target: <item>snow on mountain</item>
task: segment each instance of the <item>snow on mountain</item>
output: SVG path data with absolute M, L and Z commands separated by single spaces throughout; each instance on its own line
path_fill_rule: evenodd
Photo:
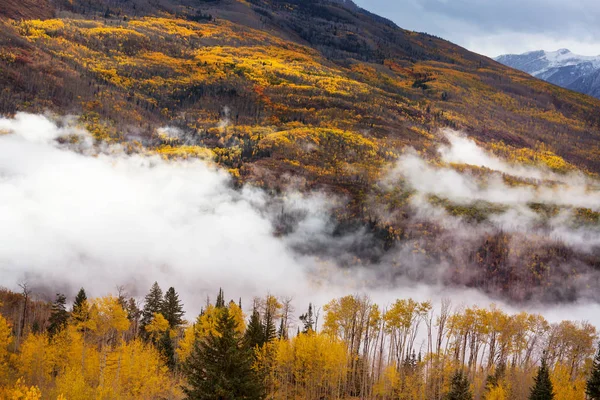
M 559 86 L 567 88 L 598 97 L 600 92 L 600 84 L 597 79 L 592 78 L 600 69 L 600 56 L 584 56 L 575 54 L 567 49 L 560 49 L 553 52 L 542 51 L 542 50 L 529 52 L 517 55 L 511 54 L 500 56 L 494 59 L 503 64 L 520 70 L 539 78 Z

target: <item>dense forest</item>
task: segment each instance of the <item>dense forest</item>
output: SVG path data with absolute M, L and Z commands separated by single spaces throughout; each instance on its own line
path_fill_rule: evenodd
M 496 298 L 516 310 L 560 304 L 583 305 L 600 302 L 600 100 L 545 83 L 436 37 L 402 28 L 343 0 L 0 0 L 0 204 L 0 243 L 1 286 L 0 293 L 0 399 L 276 399 L 569 400 L 600 399 L 600 354 L 597 327 L 586 321 L 551 321 L 540 314 L 462 304 L 457 301 L 415 301 L 401 291 L 417 287 L 444 288 Z M 267 293 L 268 288 L 286 293 L 304 291 L 305 301 L 319 290 L 339 294 L 387 291 L 399 299 L 380 305 L 364 294 L 351 294 L 317 305 Z M 212 287 L 228 280 L 253 288 L 264 297 L 244 298 Z M 155 283 L 142 301 L 138 286 L 179 278 L 166 290 Z M 188 298 L 214 290 L 217 296 L 199 304 Z M 112 281 L 135 283 L 108 295 Z
M 228 300 L 220 289 L 214 301 L 207 299 L 199 316 L 186 320 L 183 302 L 173 287 L 164 292 L 155 282 L 141 303 L 119 288 L 119 295 L 88 299 L 83 287 L 72 300 L 59 293 L 53 303 L 37 300 L 35 292 L 24 283 L 22 293 L 1 291 L 0 342 L 0 397 L 12 399 L 112 399 L 116 398 L 217 399 L 540 399 L 600 399 L 600 354 L 596 356 L 597 329 L 586 322 L 566 321 L 550 323 L 540 315 L 526 313 L 508 314 L 496 307 L 462 307 L 444 299 L 440 305 L 400 298 L 388 305 L 374 304 L 367 296 L 351 295 L 334 299 L 320 308 L 308 303 L 305 310 L 297 310 L 290 299 L 268 295 L 245 304 L 243 299 Z

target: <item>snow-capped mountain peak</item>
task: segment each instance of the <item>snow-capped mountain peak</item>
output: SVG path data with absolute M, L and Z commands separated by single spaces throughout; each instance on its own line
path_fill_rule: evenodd
M 508 66 L 521 70 L 539 78 L 563 87 L 579 91 L 588 94 L 595 95 L 599 88 L 592 88 L 586 89 L 586 82 L 597 82 L 597 79 L 583 79 L 583 78 L 600 71 L 600 56 L 588 56 L 578 55 L 565 48 L 552 52 L 540 50 L 527 52 L 522 54 L 511 54 L 499 56 L 495 60 Z

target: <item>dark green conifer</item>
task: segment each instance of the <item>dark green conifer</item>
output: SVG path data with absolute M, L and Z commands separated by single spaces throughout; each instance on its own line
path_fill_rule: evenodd
M 244 338 L 236 331 L 237 323 L 226 307 L 219 316 L 216 327 L 219 336 L 210 334 L 203 340 L 196 342 L 192 353 L 185 362 L 183 370 L 188 383 L 183 389 L 188 399 L 215 400 L 229 399 L 234 400 L 258 400 L 263 398 L 264 389 L 261 379 L 252 367 L 253 361 L 252 350 L 244 344 Z
M 537 374 L 534 380 L 534 385 L 531 389 L 529 400 L 553 400 L 554 396 L 552 382 L 551 382 L 545 354 L 542 358 L 542 362 Z
M 87 296 L 85 291 L 83 287 L 78 291 L 78 292 L 75 298 L 73 306 L 73 312 L 79 311 L 80 309 L 87 300 Z
M 470 385 L 469 381 L 467 377 L 460 368 L 453 376 L 451 380 L 449 393 L 446 396 L 446 400 L 472 400 L 473 396 L 470 390 Z
M 254 308 L 244 336 L 245 336 L 245 342 L 249 348 L 261 347 L 265 343 L 264 328 L 262 323 L 260 319 L 260 316 L 256 308 Z
M 74 303 L 72 309 L 72 318 L 78 323 L 85 322 L 89 317 L 88 310 L 83 307 L 87 304 L 87 296 L 85 290 L 81 287 L 75 298 Z
M 175 328 L 184 324 L 183 314 L 185 314 L 183 310 L 183 306 L 174 288 L 170 287 L 165 294 L 161 312 L 162 314 L 169 323 L 170 328 Z
M 273 340 L 277 337 L 276 327 L 275 326 L 275 322 L 271 311 L 267 306 L 264 317 L 264 336 L 265 342 L 269 342 Z
M 171 338 L 169 330 L 166 330 L 157 343 L 157 347 L 161 354 L 162 354 L 166 361 L 167 366 L 172 370 L 175 368 L 175 351 L 172 338 Z
M 49 319 L 50 326 L 49 324 L 48 331 L 51 337 L 52 337 L 64 329 L 68 322 L 69 314 L 66 309 L 66 298 L 63 294 L 57 293 L 56 298 L 52 305 L 51 312 Z
M 314 331 L 314 319 L 312 303 L 309 303 L 309 307 L 307 313 L 301 315 L 299 318 L 303 323 L 304 324 L 303 333 L 307 333 L 310 331 Z
M 506 365 L 502 362 L 497 366 L 493 375 L 489 375 L 486 379 L 486 391 L 488 392 L 497 387 L 501 384 L 501 382 L 505 375 L 506 369 Z
M 586 395 L 589 400 L 600 400 L 600 344 L 593 363 L 591 373 L 587 381 L 586 388 Z
M 215 304 L 215 307 L 218 308 L 223 308 L 225 307 L 225 303 L 224 296 L 222 288 L 220 288 L 219 291 Z
M 277 337 L 280 339 L 286 340 L 288 339 L 287 330 L 284 321 L 283 317 L 280 321 L 280 325 L 277 333 Z
M 140 324 L 140 333 L 142 337 L 147 338 L 147 333 L 145 327 L 154 319 L 154 314 L 162 312 L 163 294 L 161 289 L 157 282 L 154 282 L 149 292 L 145 297 L 144 306 L 142 312 L 142 316 Z

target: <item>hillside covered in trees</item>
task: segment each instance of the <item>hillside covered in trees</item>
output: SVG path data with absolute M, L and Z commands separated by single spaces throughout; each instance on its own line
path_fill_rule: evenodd
M 148 151 L 168 159 L 201 159 L 214 161 L 229 171 L 238 186 L 248 184 L 278 195 L 291 187 L 306 192 L 320 192 L 344 199 L 332 214 L 336 236 L 360 230 L 370 235 L 366 244 L 352 247 L 346 266 L 386 263 L 398 266 L 395 276 L 405 276 L 407 268 L 393 250 L 411 251 L 419 259 L 410 265 L 447 265 L 451 267 L 441 278 L 446 283 L 476 287 L 511 300 L 573 301 L 581 297 L 579 281 L 596 282 L 588 276 L 598 269 L 598 244 L 578 246 L 555 231 L 557 221 L 569 220 L 569 228 L 588 238 L 597 234 L 600 221 L 596 177 L 600 169 L 600 100 L 555 87 L 430 35 L 406 31 L 347 2 L 313 1 L 224 0 L 200 2 L 183 1 L 46 1 L 37 8 L 5 0 L 0 25 L 0 114 L 11 116 L 18 112 L 76 115 L 76 124 L 90 132 L 97 144 L 125 144 L 129 153 Z M 526 219 L 534 212 L 534 220 L 519 236 L 495 220 L 509 218 L 503 199 L 452 199 L 445 193 L 428 193 L 427 205 L 484 232 L 474 240 L 453 242 L 456 235 L 436 218 L 425 218 L 415 207 L 415 187 L 402 175 L 389 190 L 389 170 L 400 162 L 409 148 L 429 163 L 475 177 L 477 185 L 488 186 L 500 178 L 509 189 L 562 191 L 578 173 L 587 183 L 579 188 L 590 202 L 525 201 Z M 526 176 L 470 160 L 441 160 L 439 150 L 449 142 L 441 128 L 462 131 L 489 154 L 526 169 L 536 168 L 545 172 Z M 285 234 L 295 227 L 297 217 L 283 213 L 274 227 L 277 234 Z
M 11 399 L 112 399 L 116 398 L 175 399 L 352 399 L 544 399 L 571 400 L 600 397 L 600 355 L 594 360 L 597 329 L 587 323 L 567 321 L 551 324 L 540 315 L 527 313 L 509 314 L 494 306 L 487 308 L 457 306 L 446 300 L 439 304 L 401 299 L 384 306 L 377 305 L 365 296 L 346 296 L 332 300 L 322 307 L 307 306 L 306 310 L 295 310 L 292 301 L 268 295 L 243 306 L 243 299 L 228 301 L 220 290 L 214 302 L 207 300 L 199 316 L 184 317 L 183 304 L 173 287 L 164 292 L 154 283 L 142 305 L 122 291 L 118 295 L 88 300 L 84 288 L 66 305 L 65 296 L 59 293 L 52 304 L 35 300 L 35 294 L 23 288 L 30 300 L 23 301 L 24 295 L 3 291 L 0 322 L 0 397 Z
M 560 306 L 596 309 L 600 295 L 600 100 L 548 84 L 433 36 L 405 30 L 344 0 L 0 0 L 0 288 L 0 340 L 0 398 L 29 399 L 195 398 L 238 399 L 569 399 L 600 398 L 600 356 L 596 356 L 597 330 L 591 322 L 551 320 L 534 312 L 507 312 L 496 306 L 462 305 L 462 301 L 492 298 L 515 310 Z M 222 284 L 236 288 L 232 302 L 220 290 L 215 300 L 203 298 Z M 435 296 L 435 302 L 409 299 L 421 289 Z M 395 299 L 378 305 L 366 295 L 344 293 L 369 293 Z M 327 293 L 327 305 L 307 304 Z M 178 287 L 163 291 L 156 281 Z M 439 299 L 447 293 L 456 297 L 454 302 Z M 105 294 L 119 284 L 117 296 Z

